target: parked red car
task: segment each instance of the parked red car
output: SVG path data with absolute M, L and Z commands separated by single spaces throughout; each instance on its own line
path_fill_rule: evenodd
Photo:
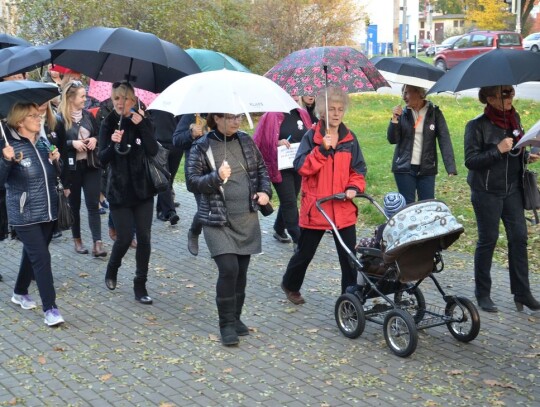
M 454 44 L 447 48 L 437 52 L 434 57 L 434 65 L 443 70 L 450 69 L 464 60 L 489 51 L 496 48 L 507 48 L 523 50 L 522 39 L 521 34 L 515 32 L 501 31 L 475 31 L 462 35 Z

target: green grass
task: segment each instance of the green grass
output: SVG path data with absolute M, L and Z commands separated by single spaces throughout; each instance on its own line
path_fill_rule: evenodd
M 402 99 L 397 95 L 360 94 L 351 96 L 351 103 L 344 120 L 347 125 L 358 137 L 368 168 L 366 193 L 373 196 L 380 204 L 384 195 L 388 192 L 397 190 L 391 169 L 394 146 L 390 145 L 386 138 L 386 131 L 391 115 L 392 107 L 400 103 Z M 475 217 L 470 201 L 470 191 L 466 181 L 467 171 L 464 165 L 463 140 L 465 124 L 483 111 L 483 106 L 474 98 L 456 98 L 445 96 L 428 97 L 434 103 L 440 106 L 446 119 L 451 134 L 458 173 L 454 178 L 447 176 L 439 151 L 439 174 L 436 181 L 436 197 L 446 203 L 465 228 L 465 232 L 451 248 L 464 253 L 473 254 L 477 236 Z M 527 100 L 515 100 L 515 106 L 527 131 L 538 119 L 539 102 Z M 358 200 L 360 208 L 359 230 L 374 227 L 382 222 L 383 218 L 375 207 L 363 200 Z M 531 271 L 540 270 L 540 226 L 529 226 L 529 262 Z M 495 258 L 501 263 L 506 264 L 506 235 L 502 226 Z M 184 181 L 183 165 L 182 164 L 177 179 Z M 279 203 L 274 193 L 273 203 L 275 207 Z M 252 134 L 254 130 L 249 130 L 246 122 L 244 129 Z M 531 167 L 540 171 L 538 163 Z

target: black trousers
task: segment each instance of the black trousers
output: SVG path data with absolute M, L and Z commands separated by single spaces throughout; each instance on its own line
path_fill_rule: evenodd
M 19 239 L 23 245 L 22 257 L 17 278 L 14 289 L 14 294 L 24 295 L 28 294 L 28 289 L 33 277 L 35 279 L 39 292 L 44 312 L 52 308 L 57 308 L 55 301 L 56 296 L 51 265 L 51 257 L 48 246 L 51 240 L 55 222 L 46 222 L 23 226 L 14 226 L 15 230 Z
M 156 212 L 158 213 L 162 212 L 166 216 L 172 213 L 176 213 L 174 204 L 173 187 L 174 179 L 177 173 L 183 154 L 184 150 L 174 146 L 167 149 L 169 150 L 168 161 L 169 170 L 171 174 L 170 184 L 170 188 L 163 192 L 157 195 Z
M 508 254 L 511 294 L 527 295 L 530 291 L 527 249 L 527 228 L 524 214 L 522 192 L 518 181 L 510 186 L 508 193 L 499 195 L 471 189 L 471 199 L 477 222 L 478 238 L 474 258 L 475 291 L 476 297 L 483 297 L 490 296 L 492 283 L 491 276 L 491 270 L 493 255 L 499 235 L 499 224 L 502 219 L 506 233 L 508 245 Z
M 70 176 L 71 181 L 69 201 L 73 214 L 74 219 L 72 227 L 72 234 L 73 238 L 81 238 L 80 218 L 81 200 L 81 194 L 84 190 L 85 202 L 88 213 L 88 218 L 89 226 L 92 236 L 94 242 L 102 239 L 101 232 L 101 220 L 99 212 L 99 201 L 101 186 L 101 180 L 102 170 L 88 167 L 86 160 L 79 160 L 75 171 L 71 171 Z
M 225 254 L 214 257 L 214 261 L 218 267 L 218 278 L 216 286 L 216 296 L 219 298 L 227 298 L 235 296 L 237 294 L 244 294 L 247 281 L 247 272 L 250 261 L 250 255 Z
M 298 244 L 297 250 L 290 260 L 282 281 L 283 285 L 290 291 L 299 291 L 304 281 L 307 269 L 313 258 L 320 242 L 325 233 L 325 230 L 306 229 L 302 227 Z M 356 284 L 357 278 L 357 273 L 352 264 L 346 252 L 338 241 L 335 235 L 334 240 L 336 246 L 342 273 L 341 284 L 341 293 L 344 293 L 347 287 Z M 353 252 L 356 242 L 356 233 L 355 226 L 353 225 L 339 230 L 341 236 L 346 246 Z
M 110 213 L 117 233 L 117 237 L 112 249 L 107 269 L 115 272 L 120 268 L 122 260 L 129 248 L 133 237 L 133 226 L 135 226 L 137 242 L 136 255 L 136 276 L 137 278 L 146 280 L 147 276 L 151 249 L 151 231 L 153 208 L 153 197 L 134 206 L 128 207 L 111 207 Z
M 192 222 L 190 229 L 193 234 L 198 236 L 199 235 L 200 235 L 202 231 L 202 227 L 203 227 L 199 219 L 198 214 L 198 210 L 200 203 L 201 198 L 201 194 L 197 193 L 193 194 L 197 204 L 197 211 L 194 216 Z
M 294 170 L 281 170 L 282 179 L 282 183 L 272 183 L 275 189 L 279 199 L 280 203 L 274 225 L 274 229 L 277 233 L 282 234 L 286 228 L 294 243 L 297 243 L 300 235 L 298 207 L 297 200 L 301 185 L 301 176 Z

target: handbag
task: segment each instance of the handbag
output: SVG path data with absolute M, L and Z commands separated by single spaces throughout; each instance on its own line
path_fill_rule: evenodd
M 540 192 L 538 188 L 537 179 L 537 173 L 526 169 L 523 173 L 523 181 L 524 203 L 524 210 L 535 210 L 540 209 Z
M 259 210 L 264 217 L 266 217 L 270 215 L 274 212 L 274 210 L 270 202 L 265 205 L 259 205 Z
M 91 150 L 87 152 L 87 166 L 91 168 L 95 168 L 97 169 L 102 168 L 101 163 L 98 157 L 98 151 L 97 147 L 93 150 Z
M 171 175 L 168 168 L 168 157 L 169 151 L 166 149 L 158 142 L 158 151 L 156 155 L 152 157 L 145 156 L 144 162 L 146 167 L 147 176 L 150 183 L 154 190 L 154 195 L 158 194 L 167 190 L 170 186 L 170 179 Z
M 57 224 L 59 230 L 65 230 L 70 229 L 73 223 L 73 214 L 69 202 L 68 198 L 64 194 L 64 189 L 59 177 L 57 179 L 57 186 L 56 186 L 58 197 L 58 207 Z

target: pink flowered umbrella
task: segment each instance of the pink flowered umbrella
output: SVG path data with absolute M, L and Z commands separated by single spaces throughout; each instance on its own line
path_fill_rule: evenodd
M 327 46 L 305 49 L 293 52 L 279 62 L 264 75 L 282 87 L 291 95 L 314 96 L 327 86 L 338 86 L 348 93 L 356 93 L 376 90 L 381 87 L 389 87 L 388 83 L 373 64 L 359 51 L 353 48 L 345 46 Z
M 89 84 L 88 91 L 88 96 L 93 97 L 101 102 L 111 97 L 112 83 L 103 81 L 98 81 L 91 79 Z M 135 93 L 138 98 L 147 106 L 156 98 L 158 94 L 137 88 L 135 88 Z

